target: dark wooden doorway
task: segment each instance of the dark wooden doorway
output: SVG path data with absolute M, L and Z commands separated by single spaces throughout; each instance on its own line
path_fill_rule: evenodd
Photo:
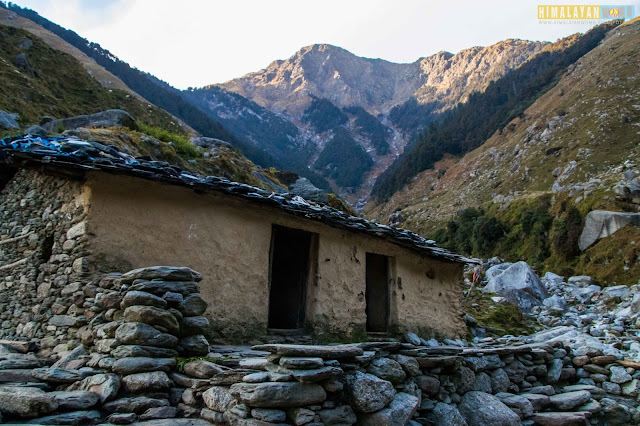
M 268 328 L 273 329 L 299 329 L 304 326 L 305 316 L 307 284 L 309 272 L 312 233 L 296 229 L 274 225 L 272 234 L 270 282 L 269 309 Z
M 388 288 L 389 276 L 388 272 L 389 264 L 389 257 L 382 255 L 367 253 L 366 256 L 366 311 L 367 321 L 366 326 L 367 332 L 388 333 L 389 311 L 389 286 Z

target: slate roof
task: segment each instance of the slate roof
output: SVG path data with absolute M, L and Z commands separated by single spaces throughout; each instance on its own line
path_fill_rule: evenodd
M 365 234 L 388 241 L 426 256 L 457 263 L 478 263 L 477 259 L 468 258 L 436 246 L 435 242 L 410 231 L 391 227 L 356 217 L 330 207 L 305 200 L 298 196 L 290 194 L 276 194 L 248 185 L 230 181 L 224 178 L 212 176 L 203 177 L 161 161 L 155 161 L 148 157 L 134 157 L 111 146 L 72 137 L 41 137 L 29 135 L 23 135 L 0 140 L 0 163 L 20 167 L 39 165 L 62 169 L 97 171 L 130 176 L 186 187 L 198 191 L 208 191 L 221 193 L 254 203 L 278 209 L 292 215 L 323 223 L 333 227 Z

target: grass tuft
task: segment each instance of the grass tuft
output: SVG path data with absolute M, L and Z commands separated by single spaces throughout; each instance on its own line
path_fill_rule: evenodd
M 195 159 L 201 157 L 201 153 L 197 149 L 190 141 L 189 137 L 185 135 L 174 133 L 162 128 L 148 125 L 141 122 L 138 126 L 140 131 L 161 141 L 174 144 L 173 146 L 177 154 L 186 159 Z
M 489 336 L 498 337 L 509 334 L 512 335 L 527 335 L 534 331 L 532 326 L 526 321 L 520 309 L 515 305 L 510 303 L 504 304 L 496 303 L 490 298 L 498 295 L 490 293 L 486 293 L 475 289 L 465 301 L 465 308 L 466 312 L 477 320 L 479 324 L 485 328 Z

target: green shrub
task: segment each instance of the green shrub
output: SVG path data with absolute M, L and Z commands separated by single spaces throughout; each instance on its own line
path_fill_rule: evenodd
M 549 229 L 553 221 L 553 217 L 546 206 L 539 206 L 529 210 L 525 210 L 523 211 L 521 220 L 523 232 L 527 235 L 538 235 L 546 233 Z
M 346 203 L 338 196 L 332 192 L 327 195 L 328 200 L 327 204 L 331 207 L 344 212 L 353 216 L 356 216 L 356 212 Z
M 159 140 L 167 143 L 171 142 L 177 154 L 186 159 L 200 158 L 201 154 L 194 145 L 191 144 L 189 136 L 175 133 L 169 131 L 161 128 L 147 125 L 143 123 L 138 123 L 139 131 L 154 137 Z
M 487 258 L 495 256 L 514 261 L 519 260 L 526 260 L 535 267 L 540 269 L 550 254 L 549 232 L 555 220 L 549 210 L 549 202 L 546 197 L 522 203 L 514 203 L 507 209 L 499 209 L 494 205 L 490 205 L 486 210 L 474 208 L 468 208 L 460 211 L 446 226 L 435 231 L 431 237 L 444 247 L 464 254 Z
M 480 255 L 484 253 L 493 253 L 498 241 L 506 235 L 507 228 L 501 221 L 494 217 L 480 216 L 476 221 L 474 226 L 472 239 L 473 241 L 473 253 L 476 255 Z
M 478 321 L 479 325 L 486 328 L 487 334 L 491 336 L 502 336 L 507 334 L 518 335 L 531 333 L 533 330 L 531 322 L 526 319 L 517 305 L 509 303 L 503 304 L 494 302 L 490 297 L 499 296 L 496 294 L 475 290 L 465 300 L 465 308 L 466 312 Z
M 489 256 L 494 252 L 497 245 L 506 235 L 509 229 L 502 221 L 490 214 L 474 208 L 467 208 L 459 212 L 456 216 L 454 220 L 448 222 L 446 228 L 437 230 L 434 235 L 434 239 L 447 248 L 456 251 L 471 255 L 482 256 Z
M 554 222 L 551 233 L 551 243 L 556 255 L 560 256 L 566 260 L 571 260 L 580 254 L 578 240 L 582 231 L 582 218 L 577 208 L 571 206 L 565 210 L 559 219 Z

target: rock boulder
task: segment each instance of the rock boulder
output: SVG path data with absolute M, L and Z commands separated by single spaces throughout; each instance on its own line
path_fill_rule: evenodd
M 371 413 L 380 410 L 389 404 L 393 399 L 396 392 L 392 383 L 381 379 L 371 374 L 363 373 L 357 371 L 347 376 L 347 394 L 355 410 L 364 413 Z
M 518 426 L 521 424 L 519 416 L 510 409 L 497 398 L 489 394 L 475 391 L 465 393 L 458 407 L 459 411 L 469 426 L 484 426 L 488 425 L 497 426 Z
M 584 251 L 598 240 L 609 236 L 613 234 L 623 227 L 630 225 L 640 226 L 640 213 L 626 213 L 601 210 L 595 210 L 588 213 L 583 230 L 581 234 L 578 242 L 580 250 Z
M 509 301 L 516 304 L 525 312 L 530 311 L 533 307 L 538 305 L 549 296 L 547 290 L 544 285 L 536 274 L 526 262 L 521 261 L 513 264 L 502 264 L 491 267 L 487 272 L 488 283 L 483 290 L 487 292 L 496 293 L 504 297 Z

